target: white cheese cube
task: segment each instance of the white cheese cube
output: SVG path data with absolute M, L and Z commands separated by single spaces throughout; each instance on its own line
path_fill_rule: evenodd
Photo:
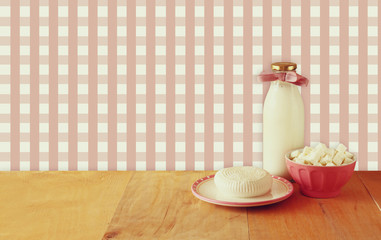
M 325 144 L 321 143 L 319 143 L 315 148 L 315 150 L 318 150 L 324 153 L 326 153 L 328 149 L 327 148 Z
M 322 158 L 321 161 L 322 164 L 325 165 L 330 162 L 332 162 L 332 160 L 333 158 L 329 155 L 328 154 Z
M 323 153 L 319 151 L 315 151 L 309 154 L 309 155 L 305 157 L 305 160 L 309 162 L 313 165 L 314 165 L 319 162 L 321 158 Z
M 345 156 L 343 152 L 338 152 L 335 156 L 332 161 L 334 164 L 338 166 L 342 164 L 345 158 Z
M 301 164 L 306 164 L 305 160 L 302 158 L 298 158 L 300 157 L 296 158 L 296 161 L 294 162 Z
M 311 153 L 313 149 L 314 148 L 308 147 L 306 146 L 303 150 L 303 155 L 307 155 Z
M 328 162 L 326 166 L 334 166 L 336 165 L 331 162 L 329 162 L 329 164 Z
M 341 144 L 339 144 L 336 149 L 338 152 L 344 152 L 348 149 L 347 148 L 345 145 Z
M 355 156 L 351 153 L 347 151 L 346 150 L 344 154 L 346 158 L 354 159 L 352 158 Z
M 290 157 L 290 159 L 293 159 L 299 156 L 300 154 L 299 150 L 294 150 L 296 151 L 291 152 Z
M 345 158 L 342 164 L 349 164 L 353 162 L 354 160 L 350 158 L 345 157 Z
M 305 157 L 307 159 L 305 160 L 309 160 L 312 164 L 314 164 L 320 161 L 320 160 L 325 154 L 325 152 L 323 148 L 319 147 L 320 148 L 315 148 L 309 155 Z
M 328 157 L 332 159 L 334 157 L 335 153 L 335 149 L 331 148 L 329 148 L 328 150 L 327 148 L 326 155 L 326 156 L 330 156 Z

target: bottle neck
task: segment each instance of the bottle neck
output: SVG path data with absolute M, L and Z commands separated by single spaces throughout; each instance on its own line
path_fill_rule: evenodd
M 287 87 L 291 87 L 295 85 L 284 81 L 278 80 L 275 81 L 272 81 L 271 84 L 271 86 L 276 86 L 276 87 L 280 86 L 284 87 L 282 86 Z
M 291 87 L 297 87 L 294 84 L 280 80 L 276 80 L 271 83 L 271 86 L 275 86 L 279 87 L 280 86 L 293 88 Z M 282 71 L 272 70 L 274 74 L 284 73 L 295 72 L 295 70 L 286 71 Z
M 274 74 L 275 73 L 284 73 L 293 72 L 297 72 L 294 70 L 284 71 L 272 70 Z

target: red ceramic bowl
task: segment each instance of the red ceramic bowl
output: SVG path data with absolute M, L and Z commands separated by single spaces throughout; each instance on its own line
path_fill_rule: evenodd
M 356 163 L 356 157 L 354 157 L 354 162 L 346 165 L 338 166 L 318 166 L 306 165 L 294 162 L 289 159 L 290 152 L 285 155 L 286 163 L 287 168 L 294 181 L 300 185 L 300 189 L 303 194 L 310 197 L 319 198 L 330 198 L 335 197 L 340 194 L 341 189 L 349 180 L 354 170 Z

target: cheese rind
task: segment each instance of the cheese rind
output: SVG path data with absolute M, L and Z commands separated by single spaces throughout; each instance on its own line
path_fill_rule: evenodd
M 218 190 L 222 193 L 226 195 L 233 197 L 253 197 L 262 195 L 266 193 L 271 189 L 273 180 L 272 176 L 266 171 L 260 168 L 253 167 L 247 166 L 242 167 L 234 167 L 222 169 L 217 172 L 214 178 L 214 181 Z

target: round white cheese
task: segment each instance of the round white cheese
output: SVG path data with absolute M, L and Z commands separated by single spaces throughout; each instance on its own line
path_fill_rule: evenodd
M 215 174 L 214 181 L 219 191 L 224 194 L 234 197 L 253 197 L 262 195 L 266 193 L 271 189 L 273 180 L 272 176 L 266 171 L 260 168 L 248 166 L 242 167 L 234 167 L 222 169 Z

